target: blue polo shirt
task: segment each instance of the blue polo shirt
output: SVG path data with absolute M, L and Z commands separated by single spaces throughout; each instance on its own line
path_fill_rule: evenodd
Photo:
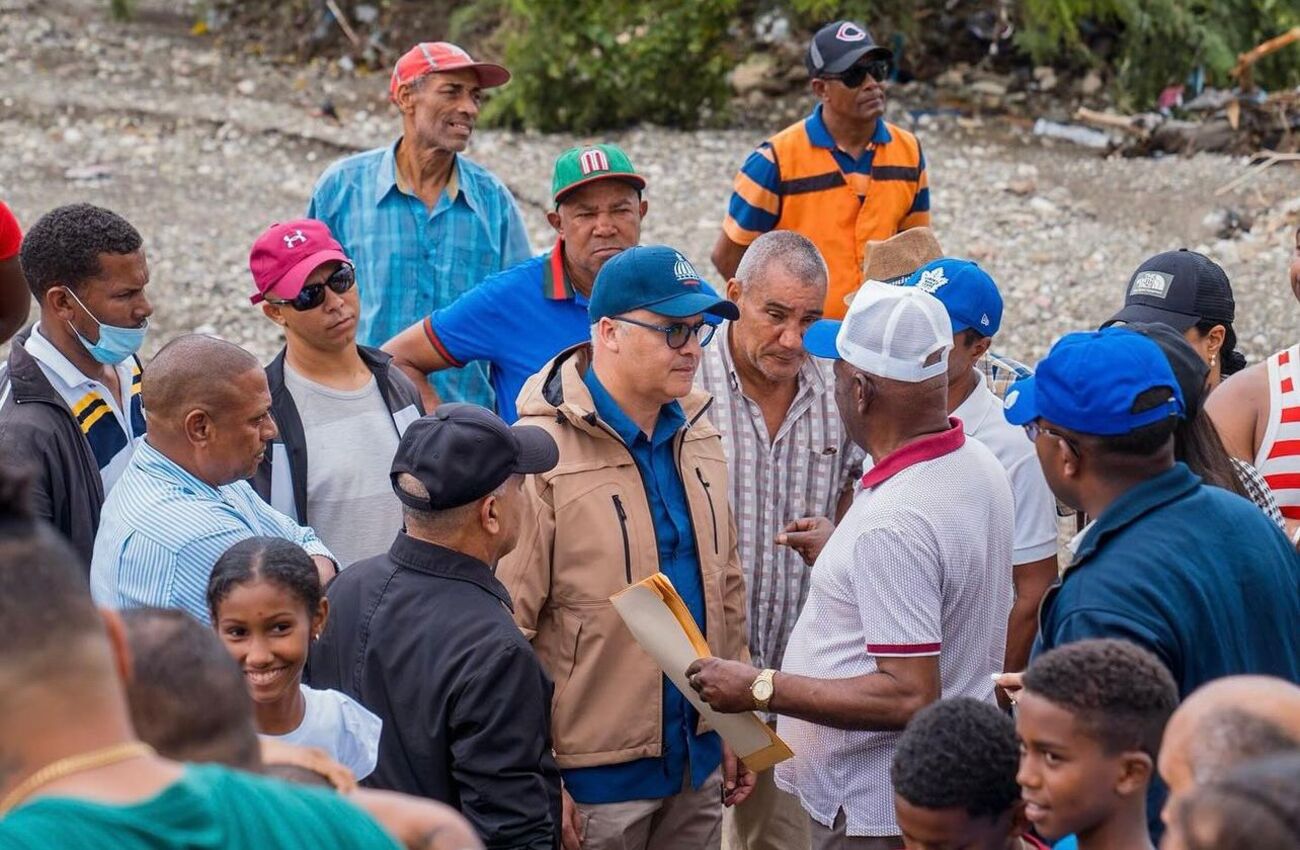
M 654 524 L 661 572 L 669 578 L 703 633 L 707 634 L 703 584 L 689 509 L 674 450 L 675 435 L 686 426 L 685 415 L 677 401 L 662 407 L 652 435 L 648 437 L 630 420 L 600 382 L 592 368 L 583 376 L 599 417 L 615 431 L 629 449 L 641 475 Z M 663 697 L 663 756 L 619 764 L 562 771 L 565 787 L 577 803 L 596 804 L 663 798 L 681 793 L 688 768 L 692 788 L 698 789 L 721 763 L 721 738 L 714 732 L 697 735 L 698 713 L 665 675 L 662 679 Z
M 1272 675 L 1300 684 L 1300 557 L 1281 530 L 1255 504 L 1224 489 L 1206 485 L 1181 462 L 1170 470 L 1133 488 L 1109 505 L 1085 533 L 1061 582 L 1047 592 L 1040 608 L 1040 629 L 1033 655 L 1075 641 L 1094 638 L 1123 638 L 1154 652 L 1169 669 L 1183 698 L 1211 679 L 1240 674 Z M 1159 814 L 1166 790 L 1155 776 L 1148 797 L 1148 817 L 1153 837 L 1161 833 Z
M 508 424 L 517 421 L 516 400 L 526 381 L 558 353 L 591 337 L 587 298 L 576 290 L 564 269 L 562 241 L 558 241 L 550 253 L 529 259 L 491 276 L 451 304 L 432 313 L 423 324 L 427 337 L 442 357 L 457 367 L 473 361 L 485 361 L 488 365 L 498 413 Z

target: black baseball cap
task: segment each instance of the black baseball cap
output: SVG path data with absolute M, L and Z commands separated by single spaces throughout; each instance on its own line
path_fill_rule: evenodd
M 548 471 L 558 463 L 558 449 L 552 437 L 543 429 L 533 426 L 510 426 L 488 409 L 469 403 L 445 403 L 431 413 L 410 423 L 400 441 L 392 464 L 390 476 L 395 494 L 405 505 L 420 510 L 445 510 L 469 504 L 489 494 L 513 474 L 530 474 Z M 400 473 L 413 475 L 430 494 L 427 501 L 404 492 L 396 483 Z
M 1229 326 L 1235 316 L 1235 303 L 1228 277 L 1222 268 L 1204 255 L 1185 249 L 1160 253 L 1148 259 L 1133 273 L 1126 290 L 1125 307 L 1104 324 L 1152 322 L 1166 324 L 1183 333 L 1204 319 Z
M 864 25 L 851 21 L 843 20 L 828 24 L 817 31 L 810 43 L 804 62 L 811 77 L 844 73 L 866 55 L 893 61 L 893 55 L 891 50 L 876 43 Z

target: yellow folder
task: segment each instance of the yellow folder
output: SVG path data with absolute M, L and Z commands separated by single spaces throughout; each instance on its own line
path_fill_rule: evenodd
M 715 729 L 750 769 L 759 772 L 794 756 L 787 744 L 754 712 L 728 714 L 716 712 L 703 701 L 686 680 L 685 671 L 694 660 L 711 656 L 711 651 L 688 609 L 666 575 L 658 573 L 612 596 L 611 601 L 636 639 L 710 726 Z

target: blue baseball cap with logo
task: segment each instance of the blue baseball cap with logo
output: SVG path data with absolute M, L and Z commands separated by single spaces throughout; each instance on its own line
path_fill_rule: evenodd
M 1025 425 L 1040 417 L 1078 433 L 1097 436 L 1119 436 L 1172 417 L 1183 418 L 1185 408 L 1181 390 L 1166 356 L 1154 341 L 1129 329 L 1117 327 L 1094 332 L 1075 332 L 1062 337 L 1039 364 L 1035 375 L 1016 382 L 1008 389 L 1004 403 L 1006 419 L 1013 424 Z M 1167 390 L 1167 395 L 1155 405 L 1139 404 L 1139 399 L 1152 390 Z
M 949 315 L 954 334 L 972 328 L 985 338 L 995 335 L 1000 327 L 1003 310 L 1003 300 L 993 278 L 976 263 L 970 260 L 944 257 L 924 265 L 907 278 L 903 285 L 916 287 L 929 293 L 943 303 Z
M 733 321 L 740 316 L 737 305 L 721 296 L 705 281 L 681 252 L 667 246 L 637 246 L 624 250 L 608 260 L 598 272 L 588 306 L 589 320 L 594 323 L 601 318 L 616 316 L 638 309 L 645 309 L 670 318 L 683 318 L 703 313 Z

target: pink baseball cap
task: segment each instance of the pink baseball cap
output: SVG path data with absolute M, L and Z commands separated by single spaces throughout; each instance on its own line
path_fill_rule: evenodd
M 270 296 L 278 300 L 291 300 L 299 294 L 311 273 L 322 264 L 332 261 L 352 263 L 325 223 L 312 219 L 300 219 L 284 223 L 274 223 L 256 240 L 250 254 L 249 265 L 257 291 L 250 298 L 251 303 L 258 304 Z
M 469 68 L 476 71 L 482 88 L 491 88 L 503 85 L 511 78 L 510 72 L 502 65 L 475 61 L 463 48 L 448 42 L 423 42 L 410 49 L 396 63 L 390 82 L 390 99 L 395 100 L 398 87 L 429 73 L 444 72 Z

